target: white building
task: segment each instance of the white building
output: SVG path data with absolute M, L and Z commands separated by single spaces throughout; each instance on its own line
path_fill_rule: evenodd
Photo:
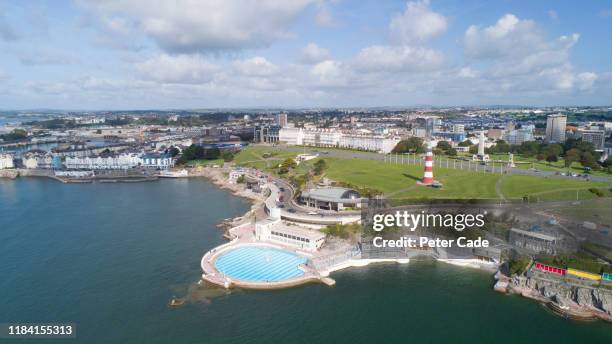
M 363 133 L 359 134 L 353 133 L 343 133 L 339 131 L 330 129 L 317 129 L 295 128 L 282 128 L 279 132 L 279 141 L 291 145 L 303 145 L 321 147 L 337 147 L 373 151 L 387 153 L 391 152 L 400 140 L 399 138 L 385 135 L 379 135 Z
M 286 113 L 280 113 L 278 114 L 277 114 L 275 119 L 276 125 L 280 126 L 282 128 L 287 126 L 288 122 Z
M 11 154 L 0 154 L 0 169 L 5 169 L 14 168 L 13 157 Z
M 279 219 L 268 219 L 258 221 L 255 226 L 256 228 L 256 240 L 263 241 L 274 242 L 304 250 L 311 251 L 316 251 L 324 244 L 326 235 L 318 231 L 307 229 L 293 225 L 286 225 Z
M 511 145 L 519 145 L 523 143 L 523 142 L 534 141 L 533 129 L 527 128 L 523 128 L 519 129 L 513 130 L 503 133 L 503 140 L 507 143 Z
M 141 156 L 142 162 L 142 166 L 160 169 L 167 169 L 174 166 L 174 159 L 170 155 L 164 154 L 146 154 Z
M 100 156 L 90 157 L 91 156 L 83 157 L 66 157 L 64 164 L 67 169 L 76 169 L 99 170 L 122 169 L 130 169 L 142 165 L 142 160 L 138 154 L 134 153 L 123 153 L 125 154 Z
M 397 137 L 388 137 L 381 135 L 373 135 L 343 134 L 340 139 L 338 147 L 365 150 L 386 153 L 390 153 L 401 140 Z
M 560 143 L 565 142 L 565 138 L 567 117 L 561 114 L 555 114 L 547 116 L 546 135 L 545 139 L 547 143 Z
M 578 136 L 584 141 L 589 142 L 593 144 L 595 150 L 603 151 L 605 145 L 605 141 L 606 135 L 604 130 L 579 129 L 578 132 Z
M 27 169 L 47 169 L 53 167 L 53 158 L 50 153 L 42 152 L 28 152 L 22 155 L 22 162 L 23 166 Z

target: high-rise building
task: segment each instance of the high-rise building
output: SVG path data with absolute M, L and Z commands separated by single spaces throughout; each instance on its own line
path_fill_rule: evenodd
M 279 127 L 283 128 L 287 126 L 287 114 L 285 113 L 280 113 L 276 115 L 276 123 Z
M 579 129 L 578 132 L 579 137 L 584 141 L 589 142 L 593 144 L 595 150 L 603 150 L 605 143 L 605 130 Z
M 555 114 L 547 116 L 546 135 L 546 143 L 561 143 L 565 141 L 566 125 L 567 119 L 566 115 L 560 114 Z
M 523 142 L 534 141 L 533 129 L 526 128 L 518 129 L 506 132 L 503 136 L 503 140 L 507 143 L 511 145 L 519 145 L 523 143 Z

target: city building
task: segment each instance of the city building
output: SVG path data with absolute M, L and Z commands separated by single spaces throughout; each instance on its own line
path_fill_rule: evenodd
M 453 124 L 451 128 L 451 131 L 454 133 L 464 133 L 465 131 L 465 125 L 463 124 Z
M 391 152 L 400 141 L 400 139 L 396 137 L 386 137 L 382 135 L 360 134 L 342 134 L 340 138 L 338 146 L 343 148 L 347 148 L 371 151 L 387 153 Z
M 168 154 L 149 153 L 142 155 L 141 160 L 141 166 L 146 167 L 160 169 L 166 169 L 170 168 L 174 166 L 174 159 Z
M 99 156 L 91 156 L 83 157 L 77 156 L 65 158 L 64 165 L 68 170 L 103 170 L 124 169 L 128 169 L 140 166 L 142 165 L 143 161 L 139 155 L 134 153 L 125 153 L 123 154 L 106 154 Z
M 433 137 L 445 139 L 449 139 L 454 142 L 458 142 L 457 143 L 465 141 L 466 137 L 466 136 L 465 132 L 434 132 Z
M 256 126 L 254 129 L 254 141 L 261 143 L 279 143 L 279 133 L 282 127 L 276 126 Z
M 595 150 L 602 151 L 604 150 L 606 134 L 604 130 L 582 129 L 578 129 L 577 135 L 584 141 L 589 142 L 593 144 Z
M 496 141 L 503 138 L 506 133 L 506 130 L 504 129 L 495 128 L 491 128 L 487 130 L 487 136 L 488 138 L 493 140 Z
M 5 169 L 14 168 L 13 155 L 9 154 L 0 154 L 0 169 Z
M 529 128 L 520 128 L 522 129 L 517 129 L 505 132 L 503 135 L 503 140 L 507 143 L 511 145 L 519 145 L 523 143 L 523 142 L 534 141 L 533 129 Z
M 328 188 L 316 188 L 307 190 L 302 193 L 299 199 L 300 203 L 312 208 L 339 211 L 344 210 L 347 208 L 361 208 L 362 199 L 359 193 L 351 189 L 338 187 L 330 187 Z
M 509 232 L 509 243 L 513 245 L 527 250 L 536 253 L 552 254 L 556 253 L 557 239 L 556 237 L 542 233 L 527 231 L 515 228 L 511 228 Z
M 560 114 L 555 114 L 547 116 L 546 132 L 545 141 L 548 143 L 561 143 L 565 141 L 566 125 L 567 119 L 566 115 Z
M 23 166 L 27 169 L 49 169 L 54 167 L 54 161 L 53 157 L 50 153 L 42 151 L 31 151 L 22 155 L 22 162 Z
M 282 128 L 286 127 L 288 123 L 287 116 L 287 114 L 285 113 L 281 113 L 277 114 L 275 119 L 276 125 Z
M 318 231 L 308 229 L 292 225 L 285 224 L 279 219 L 270 219 L 260 220 L 255 225 L 255 229 L 256 239 L 260 241 L 265 241 L 274 242 L 304 250 L 311 251 L 316 251 L 324 244 L 326 235 Z
M 401 138 L 388 135 L 365 133 L 356 133 L 352 132 L 346 133 L 332 129 L 317 129 L 295 128 L 281 128 L 278 135 L 279 141 L 291 145 L 302 145 L 322 147 L 336 147 L 387 153 L 391 152 Z

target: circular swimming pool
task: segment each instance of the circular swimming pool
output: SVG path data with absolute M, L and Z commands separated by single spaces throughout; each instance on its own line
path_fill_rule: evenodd
M 299 269 L 299 265 L 306 263 L 307 259 L 294 253 L 266 246 L 241 246 L 223 253 L 215 260 L 215 265 L 216 269 L 231 278 L 245 281 L 262 282 L 275 282 L 303 276 L 304 272 Z

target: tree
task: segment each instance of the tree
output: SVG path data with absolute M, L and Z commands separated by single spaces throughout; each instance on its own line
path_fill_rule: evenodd
M 441 150 L 445 152 L 451 149 L 452 149 L 452 147 L 450 143 L 446 141 L 438 141 L 437 145 L 436 147 Z
M 458 146 L 463 147 L 468 147 L 472 145 L 472 142 L 470 140 L 466 140 L 458 144 Z
M 546 157 L 546 161 L 549 163 L 556 162 L 558 161 L 558 159 L 557 155 L 553 154 L 551 154 Z
M 407 153 L 411 152 L 416 153 L 423 153 L 425 150 L 423 146 L 423 139 L 416 137 L 411 137 L 406 140 L 400 141 L 392 151 L 394 153 Z
M 585 167 L 589 167 L 593 169 L 599 169 L 599 164 L 598 166 L 597 161 L 593 154 L 589 152 L 582 152 L 580 160 L 581 164 Z
M 545 160 L 546 158 L 546 156 L 544 154 L 540 153 L 539 153 L 536 155 L 536 159 L 539 161 Z
M 496 143 L 495 147 L 494 145 L 495 150 L 494 153 L 506 153 L 510 152 L 511 146 L 503 140 L 498 140 Z
M 170 149 L 168 150 L 168 154 L 169 153 L 171 157 L 175 157 L 180 153 L 179 149 L 173 146 L 174 147 L 170 147 Z
M 286 158 L 281 164 L 280 168 L 285 171 L 287 171 L 297 166 L 297 164 L 294 159 L 290 158 Z
M 478 145 L 471 145 L 469 149 L 469 153 L 473 154 L 477 154 L 478 152 Z
M 327 168 L 327 164 L 325 160 L 323 159 L 319 159 L 314 165 L 314 171 L 315 175 L 319 175 Z
M 230 151 L 225 151 L 221 153 L 221 157 L 225 162 L 229 162 L 233 160 L 234 158 L 234 154 Z
M 452 156 L 457 156 L 457 150 L 453 148 L 452 148 L 447 151 L 446 152 L 447 155 Z
M 545 154 L 549 156 L 550 155 L 560 156 L 563 151 L 563 147 L 559 144 L 550 144 L 546 146 L 545 150 Z
M 573 149 L 568 150 L 565 155 L 564 165 L 566 168 L 570 167 L 572 163 L 580 160 L 581 156 L 581 154 L 579 150 L 575 148 L 571 148 Z
M 203 158 L 209 160 L 214 160 L 219 158 L 221 154 L 221 152 L 219 148 L 212 148 L 204 150 Z

